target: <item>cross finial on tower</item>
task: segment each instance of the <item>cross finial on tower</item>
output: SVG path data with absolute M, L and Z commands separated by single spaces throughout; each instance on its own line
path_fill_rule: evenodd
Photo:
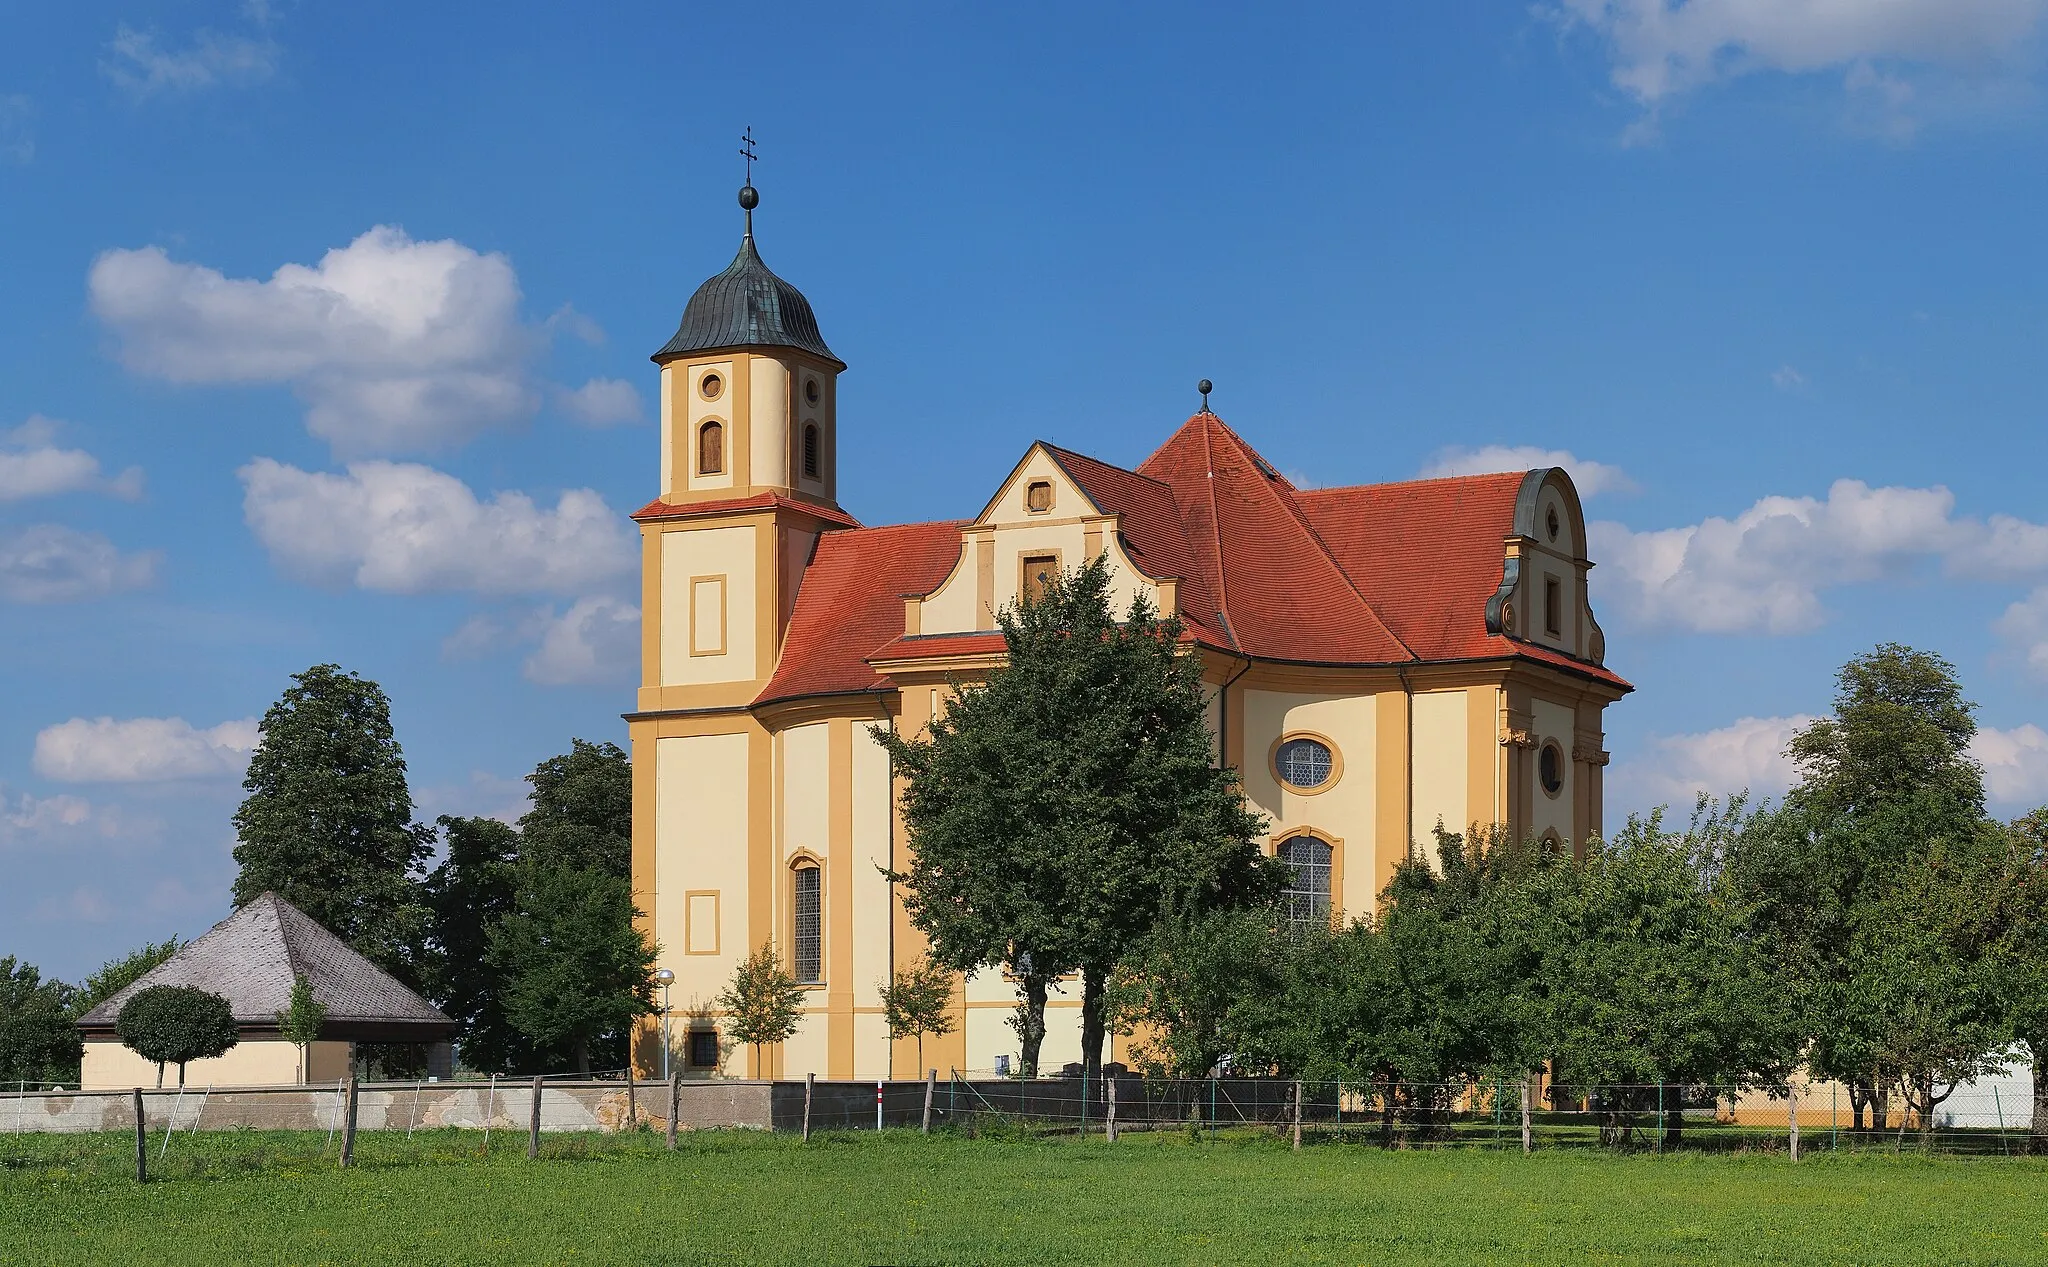
M 751 164 L 756 160 L 755 141 L 751 134 L 751 126 L 748 125 L 743 135 L 743 141 L 739 152 L 746 161 L 746 180 L 739 194 L 739 201 L 746 215 L 746 234 L 749 239 L 752 235 L 752 212 L 758 204 L 758 193 L 751 183 Z

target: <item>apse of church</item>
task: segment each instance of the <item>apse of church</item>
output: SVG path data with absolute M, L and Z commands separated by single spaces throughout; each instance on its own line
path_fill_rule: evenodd
M 1573 848 L 1602 830 L 1603 710 L 1631 688 L 1605 667 L 1605 640 L 1587 601 L 1584 515 L 1562 469 L 1330 489 L 1297 489 L 1205 405 L 1133 471 L 1033 442 L 972 519 L 866 528 L 838 507 L 838 360 L 802 293 L 767 268 L 754 239 L 755 190 L 741 191 L 747 227 L 734 261 L 691 296 L 674 337 L 653 356 L 660 373 L 659 497 L 635 514 L 643 538 L 642 670 L 636 710 L 627 715 L 633 751 L 635 899 L 670 971 L 672 1059 L 686 1076 L 918 1077 L 915 1042 L 888 1040 L 878 988 L 924 950 L 882 873 L 907 865 L 889 761 L 870 728 L 922 729 L 946 704 L 952 681 L 972 681 L 1004 655 L 994 615 L 1058 571 L 1107 554 L 1121 605 L 1140 590 L 1182 622 L 1209 685 L 1219 759 L 1240 771 L 1246 795 L 1271 821 L 1268 847 L 1292 865 L 1288 918 L 1326 919 L 1370 911 L 1396 863 L 1435 828 L 1490 824 Z M 769 942 L 810 995 L 801 1030 L 762 1059 L 725 1039 L 713 1002 L 742 957 Z M 926 1065 L 984 1072 L 1015 1051 L 1012 986 L 992 969 L 960 983 L 955 1033 L 925 1042 Z M 1053 998 L 1042 1062 L 1050 1069 L 1079 1057 L 1079 990 Z M 660 1069 L 660 1026 L 649 1026 L 637 1053 L 642 1069 Z M 878 442 L 854 421 L 852 443 Z

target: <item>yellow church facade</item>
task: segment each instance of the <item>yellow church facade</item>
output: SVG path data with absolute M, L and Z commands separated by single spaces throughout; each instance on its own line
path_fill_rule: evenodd
M 1603 710 L 1631 688 L 1605 667 L 1605 641 L 1586 598 L 1585 518 L 1562 469 L 1332 489 L 1297 489 L 1205 406 L 1133 471 L 1032 442 L 971 519 L 867 528 L 837 506 L 837 376 L 842 371 L 802 294 L 767 269 L 753 243 L 751 188 L 740 255 L 692 297 L 676 335 L 660 352 L 660 495 L 636 514 L 642 539 L 642 680 L 629 722 L 634 774 L 635 899 L 671 985 L 671 1060 L 687 1076 L 921 1077 L 915 1042 L 888 1038 L 878 990 L 925 949 L 885 873 L 908 869 L 894 773 L 874 728 L 917 733 L 1004 654 L 995 616 L 1060 570 L 1106 554 L 1122 606 L 1139 591 L 1184 623 L 1186 651 L 1202 661 L 1219 759 L 1239 771 L 1247 799 L 1271 820 L 1267 847 L 1294 867 L 1288 906 L 1303 919 L 1369 912 L 1397 863 L 1436 828 L 1486 824 L 1571 847 L 1602 831 Z M 746 953 L 770 943 L 809 994 L 801 1029 L 761 1056 L 730 1041 L 713 1001 Z M 953 1033 L 924 1044 L 928 1067 L 988 1071 L 1016 1053 L 1013 987 L 993 968 L 961 981 Z M 1079 988 L 1052 996 L 1042 1068 L 1079 1059 Z M 662 1026 L 649 1025 L 636 1055 L 643 1069 L 659 1069 Z

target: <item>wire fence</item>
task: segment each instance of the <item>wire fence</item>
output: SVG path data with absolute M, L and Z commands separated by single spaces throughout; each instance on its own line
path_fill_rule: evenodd
M 1927 1113 L 1895 1094 L 1870 1104 L 1829 1083 L 1800 1087 L 1794 1096 L 1751 1088 L 1663 1085 L 1580 1088 L 1526 1084 L 1385 1085 L 1238 1077 L 1162 1080 L 1133 1075 L 1024 1079 L 961 1071 L 919 1081 L 543 1078 L 302 1086 L 80 1091 L 22 1083 L 0 1089 L 0 1165 L 32 1164 L 52 1154 L 34 1141 L 66 1136 L 98 1141 L 96 1155 L 122 1156 L 131 1136 L 138 1179 L 184 1150 L 215 1158 L 284 1156 L 353 1164 L 358 1134 L 377 1141 L 371 1151 L 397 1160 L 414 1144 L 488 1156 L 523 1150 L 529 1158 L 623 1146 L 674 1147 L 679 1131 L 745 1129 L 797 1133 L 903 1129 L 981 1137 L 1070 1135 L 1115 1141 L 1123 1134 L 1174 1131 L 1198 1141 L 1261 1135 L 1302 1146 L 1728 1152 L 1912 1151 L 2013 1157 L 2048 1152 L 2048 1112 L 2037 1130 L 2032 1099 L 1994 1085 L 1957 1087 Z

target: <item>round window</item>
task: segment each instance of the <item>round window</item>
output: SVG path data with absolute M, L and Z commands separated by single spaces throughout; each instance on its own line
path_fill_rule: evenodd
M 723 386 L 722 379 L 717 373 L 711 373 L 704 376 L 700 382 L 700 393 L 705 400 L 716 400 L 722 393 Z
M 1277 776 L 1285 785 L 1298 790 L 1319 789 L 1330 781 L 1334 768 L 1334 755 L 1330 747 L 1318 740 L 1307 738 L 1293 738 L 1285 741 L 1276 750 L 1274 759 Z
M 805 400 L 814 407 L 819 401 L 821 393 L 817 380 L 810 379 L 805 382 Z
M 1546 794 L 1552 797 L 1559 796 L 1564 784 L 1563 757 L 1561 750 L 1555 743 L 1548 743 L 1539 752 L 1539 779 Z

